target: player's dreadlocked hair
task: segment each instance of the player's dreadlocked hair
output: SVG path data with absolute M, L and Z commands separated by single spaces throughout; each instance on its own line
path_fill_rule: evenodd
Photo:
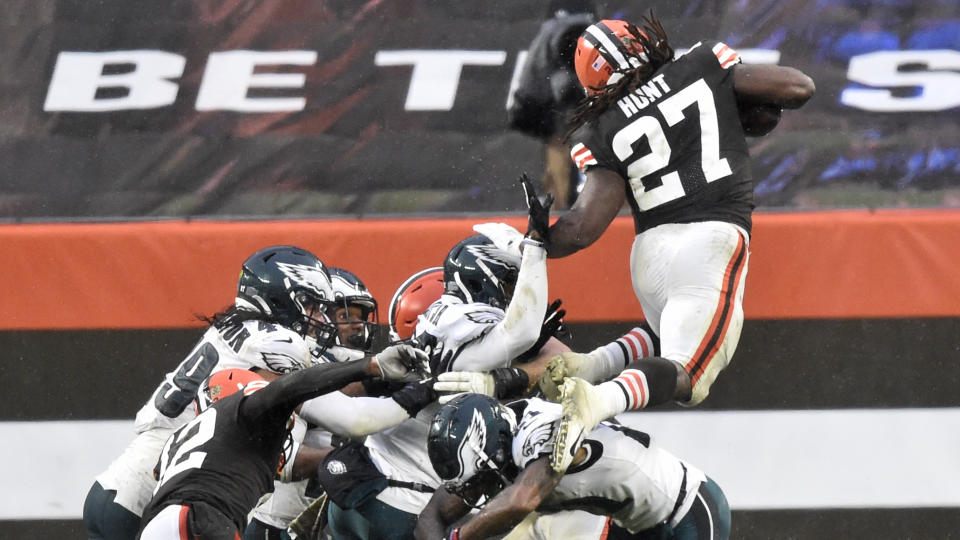
M 626 92 L 631 92 L 649 80 L 655 72 L 674 59 L 674 50 L 670 45 L 664 28 L 651 9 L 648 15 L 644 16 L 640 28 L 627 22 L 627 28 L 632 38 L 641 45 L 647 59 L 638 67 L 625 70 L 621 79 L 614 84 L 606 87 L 580 101 L 569 122 L 564 141 L 568 140 L 574 131 L 584 124 L 595 119 Z
M 219 330 L 231 326 L 238 326 L 249 320 L 258 320 L 269 323 L 274 323 L 279 324 L 276 316 L 264 314 L 262 311 L 231 305 L 211 316 L 199 314 L 195 314 L 195 318 L 217 328 Z

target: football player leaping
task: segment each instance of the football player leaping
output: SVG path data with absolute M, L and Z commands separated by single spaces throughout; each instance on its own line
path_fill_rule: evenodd
M 636 233 L 631 255 L 632 283 L 646 318 L 660 339 L 662 356 L 643 359 L 599 391 L 578 378 L 567 379 L 563 389 L 564 420 L 553 465 L 562 472 L 574 457 L 578 441 L 602 420 L 622 412 L 673 401 L 692 407 L 703 401 L 719 372 L 727 366 L 738 342 L 743 319 L 742 300 L 749 256 L 748 248 L 754 202 L 748 151 L 739 108 L 791 109 L 801 107 L 814 93 L 813 81 L 797 69 L 771 65 L 741 65 L 738 53 L 719 41 L 700 41 L 682 56 L 676 56 L 661 25 L 651 12 L 640 28 L 621 20 L 603 20 L 588 27 L 578 41 L 575 57 L 576 75 L 588 94 L 571 121 L 571 157 L 586 176 L 585 186 L 574 206 L 542 235 L 549 257 L 564 257 L 592 244 L 601 236 L 626 201 L 632 210 Z

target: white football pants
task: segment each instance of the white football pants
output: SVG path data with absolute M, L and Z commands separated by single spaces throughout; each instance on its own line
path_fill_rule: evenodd
M 692 398 L 682 405 L 693 406 L 703 401 L 716 377 L 729 363 L 738 343 L 743 323 L 742 301 L 749 257 L 749 237 L 741 228 L 729 223 L 712 221 L 686 224 L 663 224 L 635 236 L 631 254 L 631 273 L 634 290 L 648 322 L 661 340 L 661 355 L 682 365 L 692 379 Z

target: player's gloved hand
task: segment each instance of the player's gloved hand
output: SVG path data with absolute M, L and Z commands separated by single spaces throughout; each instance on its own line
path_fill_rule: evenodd
M 429 372 L 429 357 L 426 352 L 410 345 L 401 343 L 388 346 L 374 357 L 380 369 L 383 380 L 412 382 L 426 378 Z
M 562 303 L 562 299 L 556 299 L 547 309 L 540 335 L 534 345 L 515 360 L 518 362 L 526 362 L 537 356 L 542 348 L 551 337 L 561 338 L 567 335 L 568 331 L 566 327 L 563 323 L 563 318 L 566 314 L 566 310 L 561 308 Z
M 579 377 L 584 378 L 595 359 L 589 354 L 576 353 L 571 351 L 559 354 L 550 359 L 543 373 L 537 381 L 538 387 L 548 401 L 559 402 L 560 394 L 560 386 L 564 381 L 565 377 Z
M 524 239 L 524 235 L 511 226 L 504 223 L 485 223 L 474 225 L 472 230 L 488 238 L 497 248 L 517 257 L 518 262 L 522 254 L 520 248 L 521 244 Z
M 439 374 L 434 389 L 439 392 L 451 392 L 451 394 L 444 395 L 439 398 L 440 403 L 446 403 L 463 393 L 481 393 L 499 399 L 505 399 L 519 397 L 525 394 L 530 384 L 528 375 L 523 370 L 515 368 L 499 368 L 487 373 L 479 372 L 447 372 Z
M 495 395 L 494 380 L 492 374 L 484 372 L 474 372 L 455 371 L 440 373 L 437 377 L 437 381 L 434 386 L 434 390 L 438 392 L 450 392 L 439 397 L 439 403 L 446 403 L 463 393 L 478 393 L 493 397 Z
M 525 173 L 521 175 L 520 181 L 525 193 L 526 201 L 528 209 L 528 228 L 526 237 L 539 242 L 545 247 L 549 246 L 549 214 L 553 201 L 553 195 L 549 194 L 545 196 L 542 203 L 538 197 L 536 191 L 528 177 Z
M 411 417 L 415 417 L 420 410 L 427 405 L 437 400 L 437 393 L 434 388 L 435 380 L 433 378 L 409 383 L 400 390 L 392 394 L 391 398 L 404 409 Z

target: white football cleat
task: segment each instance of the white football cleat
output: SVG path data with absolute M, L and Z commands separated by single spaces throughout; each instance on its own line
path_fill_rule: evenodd
M 556 472 L 563 473 L 571 464 L 584 439 L 586 434 L 593 430 L 599 423 L 608 417 L 603 409 L 606 401 L 596 387 L 581 378 L 570 377 L 565 379 L 560 388 L 560 400 L 562 408 L 562 414 L 559 428 L 551 458 L 551 466 Z

